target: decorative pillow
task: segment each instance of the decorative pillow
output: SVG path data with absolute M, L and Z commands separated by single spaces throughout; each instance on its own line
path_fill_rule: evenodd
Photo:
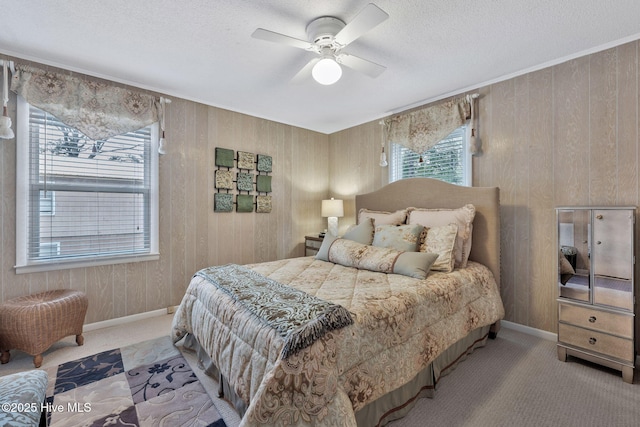
M 374 237 L 374 227 L 372 218 L 366 218 L 361 223 L 352 226 L 347 230 L 343 236 L 343 238 L 365 244 L 369 245 L 372 244 Z
M 379 272 L 400 274 L 420 279 L 426 278 L 431 268 L 431 266 L 438 256 L 437 254 L 414 252 L 403 252 L 390 248 L 385 248 L 368 245 L 364 245 L 356 242 L 344 239 L 335 239 L 329 247 L 328 256 L 328 261 L 345 266 Z
M 451 272 L 454 268 L 455 260 L 454 251 L 458 230 L 458 225 L 453 223 L 445 226 L 429 228 L 425 227 L 426 235 L 420 245 L 420 252 L 435 253 L 439 256 L 430 269 L 436 271 Z
M 569 261 L 565 256 L 562 250 L 559 250 L 559 264 L 560 274 L 569 274 L 574 275 L 575 271 L 573 267 Z
M 349 240 L 368 245 L 372 243 L 374 234 L 373 219 L 367 218 L 362 223 L 350 227 L 344 235 L 343 238 Z M 326 233 L 320 248 L 315 258 L 328 261 L 328 253 L 330 245 L 339 237 Z
M 405 209 L 394 212 L 393 213 L 384 211 L 375 211 L 361 208 L 358 215 L 358 223 L 362 222 L 365 218 L 373 218 L 374 222 L 374 226 L 389 224 L 390 225 L 397 225 L 404 224 L 407 216 L 407 210 Z
M 432 265 L 438 259 L 438 254 L 433 253 L 411 252 L 404 252 L 399 255 L 393 268 L 393 273 L 407 276 L 419 279 L 423 279 L 427 277 Z
M 391 248 L 401 251 L 416 252 L 418 249 L 419 238 L 424 228 L 422 225 L 416 224 L 412 225 L 376 225 L 372 246 Z
M 320 260 L 329 261 L 329 250 L 331 246 L 335 240 L 339 239 L 338 237 L 333 235 L 329 233 L 326 233 L 322 243 L 315 257 L 315 258 Z
M 429 228 L 447 225 L 453 223 L 458 224 L 458 233 L 455 248 L 455 267 L 463 268 L 466 267 L 472 243 L 472 232 L 473 222 L 475 215 L 475 208 L 471 203 L 457 209 L 434 209 L 408 208 L 407 224 L 419 224 Z

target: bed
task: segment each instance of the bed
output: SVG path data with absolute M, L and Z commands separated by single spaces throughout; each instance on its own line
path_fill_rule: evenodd
M 395 182 L 373 192 L 355 196 L 359 224 L 353 230 L 366 228 L 362 212 L 395 212 L 417 207 L 413 217 L 432 209 L 452 210 L 471 205 L 475 211 L 469 233 L 468 261 L 450 272 L 428 271 L 426 278 L 395 270 L 399 261 L 391 267 L 372 268 L 349 264 L 355 258 L 362 263 L 362 253 L 383 253 L 377 247 L 343 238 L 325 246 L 326 258 L 302 257 L 241 266 L 230 265 L 203 269 L 194 275 L 174 318 L 171 334 L 174 341 L 196 351 L 207 372 L 220 381 L 219 394 L 232 402 L 242 417 L 241 426 L 277 425 L 358 426 L 383 425 L 406 414 L 419 397 L 433 395 L 437 382 L 476 348 L 485 345 L 488 336 L 497 334 L 504 311 L 499 293 L 500 259 L 499 188 L 463 187 L 425 178 L 413 178 Z M 360 255 L 343 261 L 337 248 L 357 247 Z M 311 320 L 304 322 L 295 317 L 308 312 Z M 428 233 L 446 226 L 426 228 Z M 374 229 L 382 235 L 382 224 Z M 384 248 L 392 256 L 395 249 Z M 373 224 L 384 221 L 365 219 Z M 408 215 L 403 226 L 409 228 Z

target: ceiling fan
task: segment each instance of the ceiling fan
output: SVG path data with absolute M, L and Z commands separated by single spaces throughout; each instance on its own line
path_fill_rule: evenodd
M 316 53 L 318 56 L 310 61 L 295 75 L 293 81 L 307 76 L 310 70 L 313 77 L 317 82 L 328 86 L 338 81 L 342 74 L 341 64 L 374 78 L 380 75 L 387 67 L 341 51 L 349 44 L 387 19 L 389 15 L 372 3 L 368 3 L 352 21 L 346 24 L 340 19 L 329 16 L 320 17 L 308 24 L 306 31 L 310 41 L 303 40 L 260 28 L 256 29 L 252 35 L 253 38 L 284 44 Z

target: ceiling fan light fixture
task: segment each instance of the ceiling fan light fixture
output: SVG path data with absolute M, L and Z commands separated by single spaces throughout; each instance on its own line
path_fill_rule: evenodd
M 330 85 L 335 83 L 341 78 L 342 74 L 342 70 L 340 66 L 334 59 L 327 57 L 323 58 L 315 64 L 312 70 L 312 75 L 314 79 L 319 83 L 325 85 Z

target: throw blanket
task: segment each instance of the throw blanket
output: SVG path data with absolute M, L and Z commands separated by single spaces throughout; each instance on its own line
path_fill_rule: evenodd
M 245 267 L 233 264 L 223 266 L 206 268 L 197 272 L 196 276 L 202 277 L 227 294 L 255 316 L 263 323 L 276 330 L 285 341 L 281 354 L 282 359 L 286 359 L 314 343 L 328 332 L 353 324 L 353 320 L 349 311 L 342 306 L 325 301 L 300 290 L 279 283 Z

